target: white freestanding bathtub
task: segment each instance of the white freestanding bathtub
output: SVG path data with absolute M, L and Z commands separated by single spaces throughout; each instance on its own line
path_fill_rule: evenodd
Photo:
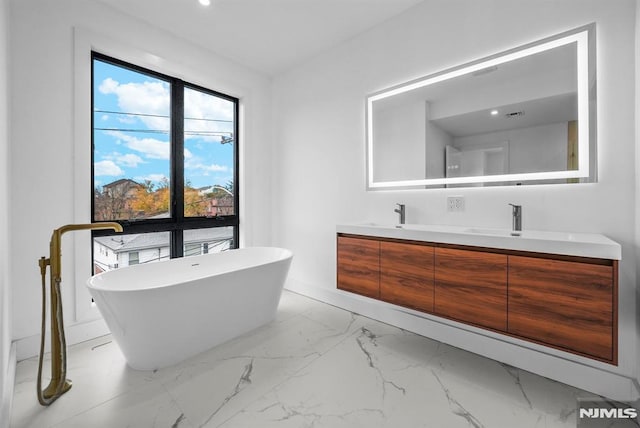
M 121 349 L 130 367 L 142 370 L 152 370 L 172 365 L 269 322 L 274 319 L 284 283 L 292 258 L 291 250 L 268 247 L 251 247 L 211 254 L 127 267 L 98 274 L 88 280 L 87 285 L 115 340 Z

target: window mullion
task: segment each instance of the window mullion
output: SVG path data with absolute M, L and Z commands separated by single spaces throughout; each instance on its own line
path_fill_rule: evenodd
M 176 79 L 172 82 L 171 101 L 171 125 L 172 175 L 171 179 L 172 197 L 172 209 L 171 216 L 178 226 L 184 222 L 184 84 L 180 79 Z M 172 233 L 172 242 L 171 257 L 183 257 L 183 232 L 181 227 L 177 227 Z

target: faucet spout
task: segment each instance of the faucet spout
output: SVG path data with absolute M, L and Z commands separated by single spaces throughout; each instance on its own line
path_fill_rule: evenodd
M 395 212 L 399 214 L 399 224 L 405 224 L 405 205 L 403 204 L 397 203 L 398 208 L 394 209 L 394 213 Z
M 63 226 L 53 231 L 50 243 L 50 258 L 40 257 L 39 264 L 42 280 L 42 318 L 41 339 L 37 381 L 37 395 L 39 403 L 44 406 L 48 406 L 71 388 L 71 381 L 66 378 L 66 342 L 64 328 L 60 284 L 62 280 L 61 275 L 61 237 L 65 232 L 79 230 L 87 230 L 112 229 L 117 232 L 122 232 L 124 228 L 117 222 L 101 222 L 88 224 L 72 224 Z M 50 305 L 51 327 L 51 379 L 49 385 L 43 390 L 41 386 L 43 357 L 46 327 L 45 317 L 46 313 L 46 265 L 50 266 Z
M 513 207 L 512 214 L 512 229 L 514 232 L 518 232 L 522 231 L 522 207 L 521 205 L 509 204 Z
M 51 275 L 53 280 L 61 281 L 61 249 L 62 235 L 67 232 L 82 230 L 100 230 L 111 229 L 117 232 L 122 232 L 123 230 L 122 226 L 116 222 L 97 222 L 99 223 L 77 224 L 71 224 L 63 226 L 53 231 L 50 243 L 50 257 Z

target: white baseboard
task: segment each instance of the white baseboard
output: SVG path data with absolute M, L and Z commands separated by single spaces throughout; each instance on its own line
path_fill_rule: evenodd
M 0 398 L 0 427 L 9 427 L 11 416 L 12 401 L 15 381 L 16 363 L 17 363 L 16 356 L 16 344 L 12 343 L 9 356 L 7 371 L 3 377 L 3 383 Z
M 110 333 L 103 319 L 98 319 L 89 322 L 71 325 L 65 327 L 65 336 L 67 345 L 71 345 L 86 341 Z M 40 334 L 35 335 L 19 339 L 14 342 L 17 346 L 17 361 L 21 361 L 38 355 L 40 350 Z M 50 342 L 50 337 L 45 337 L 45 352 L 49 352 Z
M 621 401 L 633 401 L 640 398 L 637 380 L 612 371 L 604 364 L 582 357 L 488 331 L 458 323 L 372 299 L 334 289 L 314 286 L 290 277 L 284 288 L 315 299 L 415 333 L 492 359 L 578 388 Z

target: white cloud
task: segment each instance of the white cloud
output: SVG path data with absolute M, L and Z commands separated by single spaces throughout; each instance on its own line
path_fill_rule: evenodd
M 140 139 L 122 132 L 116 131 L 107 131 L 107 133 L 123 141 L 128 148 L 144 154 L 147 158 L 167 160 L 170 158 L 170 146 L 168 142 L 150 138 L 146 138 Z
M 144 153 L 145 156 L 152 159 L 159 159 L 168 160 L 170 156 L 170 148 L 168 142 L 164 142 L 150 138 L 139 139 L 135 138 L 131 138 L 131 140 L 125 142 L 130 149 Z
M 106 95 L 114 94 L 118 99 L 117 104 L 122 112 L 131 113 L 140 113 L 152 116 L 119 116 L 118 120 L 122 123 L 142 122 L 148 129 L 168 131 L 170 127 L 169 115 L 170 111 L 170 85 L 166 82 L 154 80 L 138 83 L 126 83 L 122 84 L 111 78 L 107 78 L 99 86 L 100 92 Z M 221 142 L 221 135 L 230 136 L 234 131 L 233 123 L 234 115 L 234 102 L 185 87 L 184 97 L 185 117 L 185 131 L 197 133 L 197 135 L 189 134 L 184 135 L 186 139 L 198 138 L 208 142 Z M 219 135 L 210 135 L 214 133 Z
M 135 180 L 139 182 L 143 182 L 147 180 L 154 182 L 168 181 L 168 178 L 163 174 L 149 174 L 145 176 L 139 176 L 135 177 Z
M 229 166 L 212 163 L 208 163 L 204 162 L 202 158 L 198 156 L 191 155 L 187 156 L 185 152 L 185 170 L 192 171 L 192 174 L 198 173 L 204 176 L 209 176 L 209 173 L 229 172 L 230 170 Z
M 169 130 L 169 122 L 170 100 L 169 83 L 160 81 L 148 81 L 140 83 L 129 83 L 121 84 L 110 77 L 103 81 L 99 87 L 100 92 L 106 95 L 113 94 L 117 96 L 120 110 L 127 113 L 139 113 L 149 115 L 165 116 L 167 117 L 145 116 L 123 116 L 119 120 L 128 124 L 130 120 L 139 120 L 146 125 L 149 129 L 160 130 Z
M 230 101 L 220 98 L 198 91 L 187 88 L 185 88 L 184 98 L 185 114 L 185 131 L 190 131 L 200 133 L 223 133 L 228 137 L 233 130 L 234 104 Z M 191 135 L 187 134 L 184 138 L 199 138 L 211 142 L 220 142 L 220 135 Z M 203 120 L 196 120 L 199 119 L 214 119 L 217 121 Z
M 226 172 L 230 169 L 228 167 L 223 165 L 211 164 L 212 165 L 207 165 L 203 167 L 208 171 L 213 172 Z
M 201 163 L 185 163 L 185 167 L 188 169 L 202 171 L 206 173 L 211 172 L 226 172 L 230 170 L 227 166 L 215 164 L 209 164 L 209 165 Z
M 120 166 L 131 167 L 135 168 L 140 164 L 147 163 L 141 157 L 135 154 L 131 153 L 123 154 L 119 152 L 115 152 L 103 156 L 103 159 L 106 160 L 113 161 L 116 165 Z
M 116 158 L 116 162 L 119 164 L 130 167 L 137 167 L 139 163 L 144 163 L 143 159 L 137 155 L 133 154 L 124 154 L 126 155 L 121 155 Z
M 109 160 L 105 160 L 94 163 L 94 176 L 120 176 L 124 175 L 124 171 L 117 165 L 113 161 Z
M 125 124 L 135 124 L 137 119 L 136 120 L 136 116 L 127 115 L 125 116 L 119 116 L 118 118 L 118 122 Z
M 108 94 L 113 93 L 116 91 L 119 84 L 118 82 L 111 78 L 106 78 L 99 87 L 99 91 L 104 94 Z
M 232 121 L 234 113 L 234 103 L 228 100 L 210 95 L 205 93 L 187 88 L 185 88 L 184 98 L 185 110 L 185 117 L 198 118 L 205 118 Z

